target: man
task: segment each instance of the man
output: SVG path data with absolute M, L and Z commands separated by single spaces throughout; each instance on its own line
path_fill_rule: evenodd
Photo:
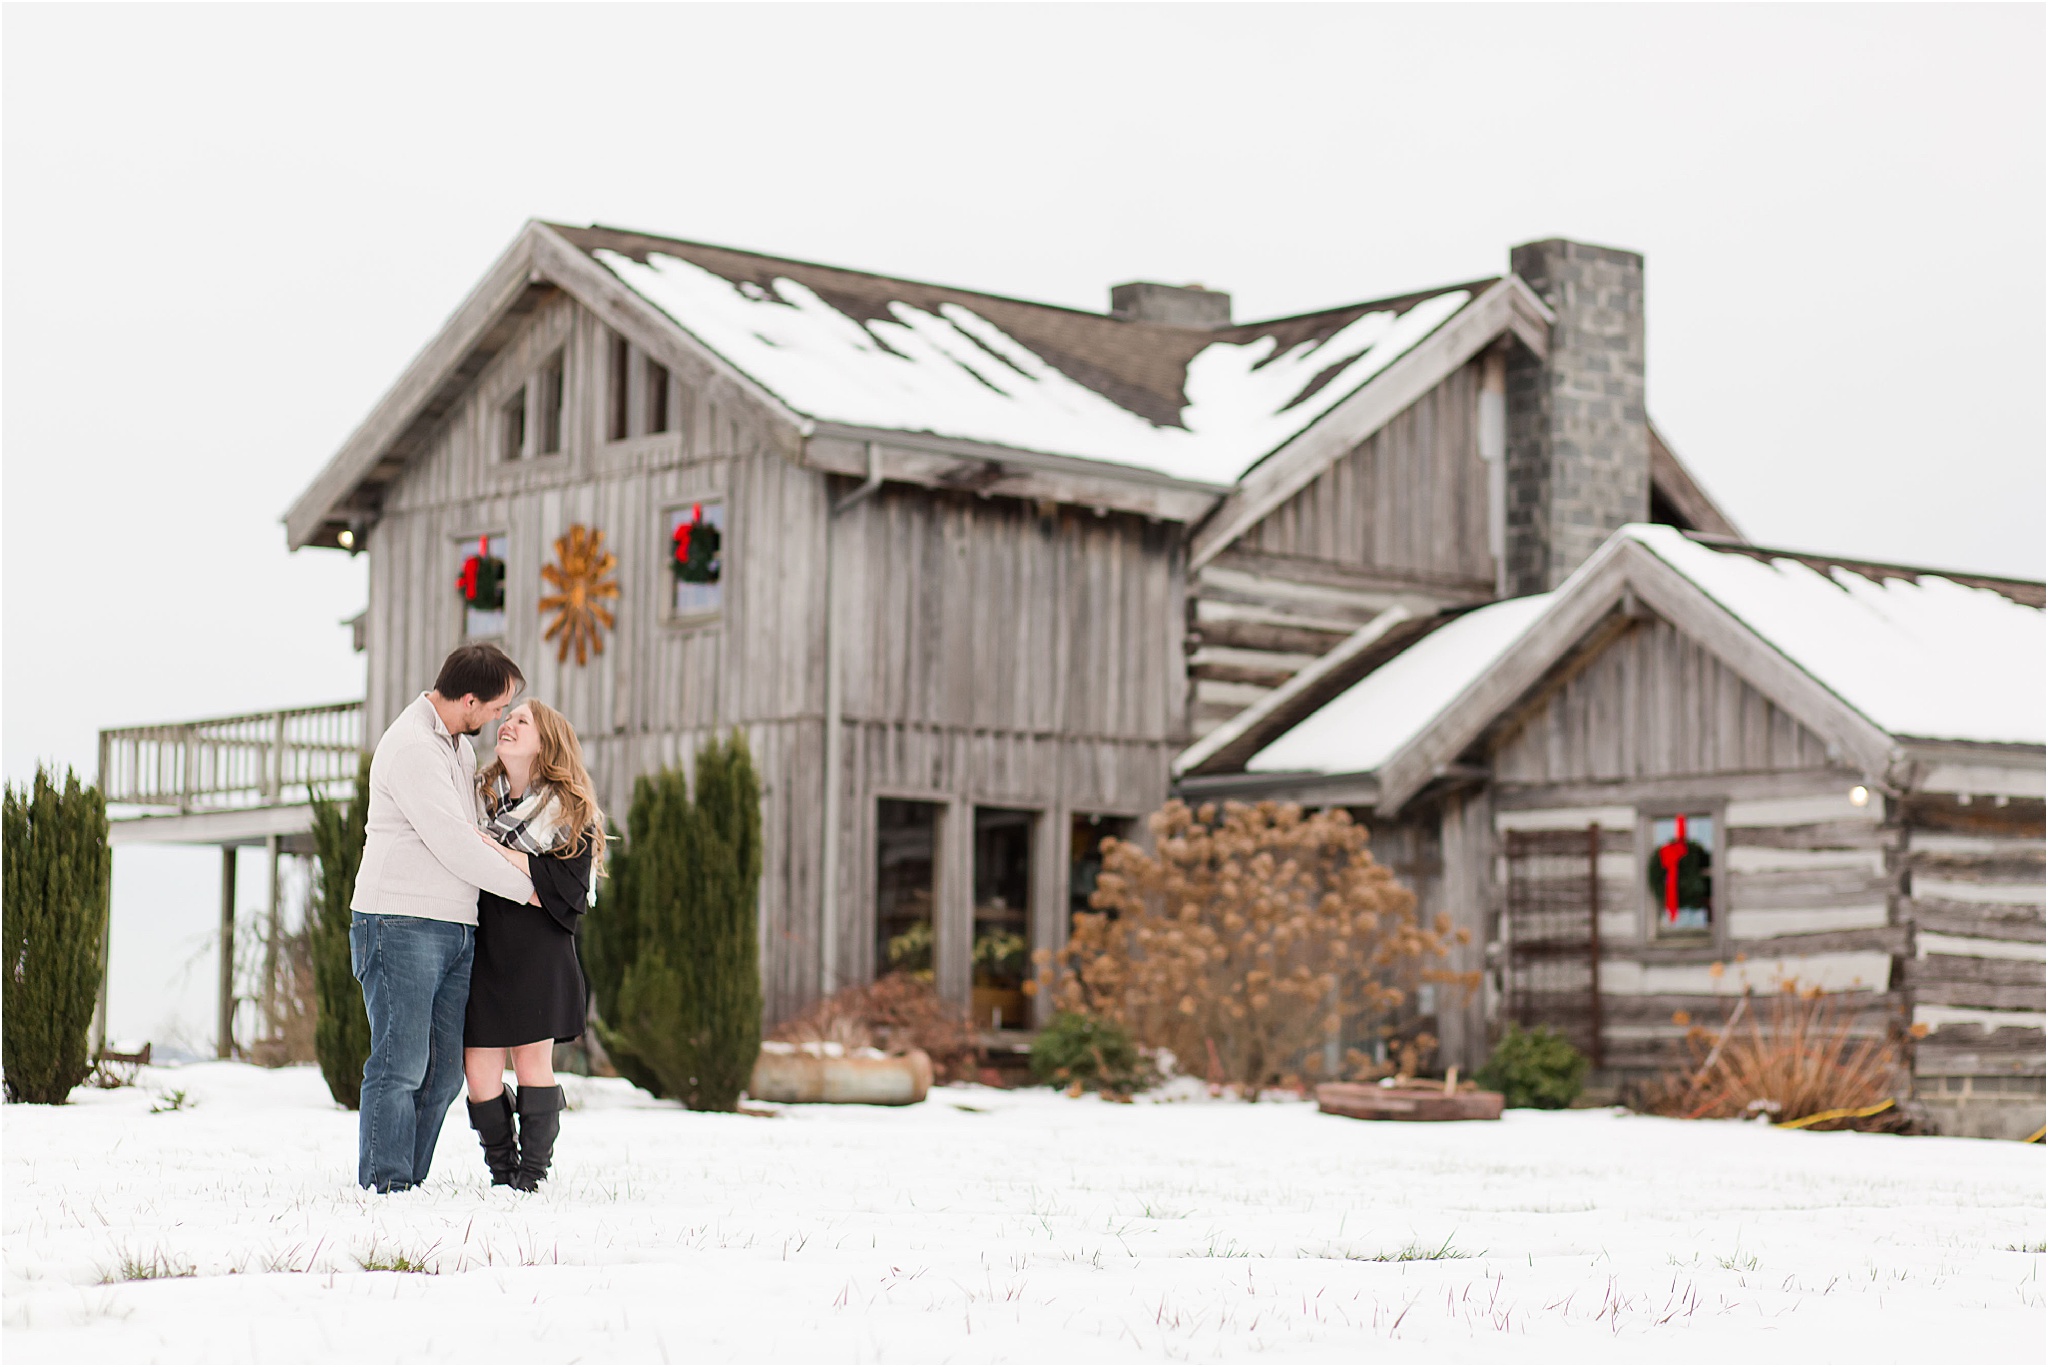
M 352 900 L 350 942 L 354 974 L 362 986 L 371 1032 L 371 1050 L 364 1069 L 359 1120 L 359 1185 L 380 1192 L 402 1191 L 424 1182 L 445 1115 L 463 1085 L 463 1038 L 480 888 L 522 904 L 532 896 L 531 882 L 478 836 L 475 788 L 476 761 L 469 737 L 499 720 L 525 681 L 515 664 L 496 646 L 473 643 L 449 654 L 433 687 L 401 712 L 379 741 L 372 760 L 366 843 Z

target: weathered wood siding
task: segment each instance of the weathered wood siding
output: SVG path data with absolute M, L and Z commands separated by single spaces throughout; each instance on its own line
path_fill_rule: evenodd
M 528 692 L 561 709 L 579 731 L 603 803 L 623 826 L 634 776 L 670 764 L 688 765 L 700 743 L 737 725 L 747 735 L 763 779 L 766 859 L 761 902 L 766 996 L 774 1010 L 801 999 L 814 982 L 822 767 L 823 478 L 796 465 L 767 417 L 711 370 L 670 376 L 672 431 L 606 439 L 611 332 L 579 306 L 558 295 L 481 374 L 469 395 L 450 412 L 427 450 L 394 485 L 369 539 L 368 709 L 372 735 L 432 680 L 445 653 L 463 639 L 464 614 L 452 584 L 465 543 L 488 531 L 506 537 L 506 628 L 500 641 L 528 676 Z M 618 560 L 617 626 L 600 654 L 581 667 L 543 639 L 541 566 L 555 559 L 554 541 L 578 521 L 602 531 Z M 716 618 L 685 623 L 667 621 L 666 509 L 709 498 L 726 504 L 724 603 Z M 502 406 L 557 349 L 565 358 L 561 452 L 514 460 L 503 459 Z
M 1826 744 L 1707 651 L 1667 623 L 1654 620 L 1635 625 L 1549 689 L 1502 729 L 1510 733 L 1494 752 L 1494 775 L 1502 783 L 1601 781 L 1681 775 L 1827 768 Z
M 1922 1094 L 1963 1101 L 2042 1094 L 2044 1075 L 2043 1013 L 2048 1013 L 2048 989 L 2044 989 L 2044 939 L 2048 939 L 2048 910 L 2044 910 L 2044 828 L 2042 799 L 1977 796 L 1964 803 L 1953 793 L 1913 793 L 1898 803 L 1908 839 L 1902 856 L 1914 948 L 1903 964 L 1916 1025 L 1929 1031 L 1915 1046 L 1914 1071 Z
M 1039 813 L 1032 928 L 1038 944 L 1056 944 L 1065 931 L 1066 828 L 1074 812 L 1142 816 L 1164 799 L 1170 757 L 1186 742 L 1183 529 L 1142 517 L 1039 510 L 1016 500 L 890 485 L 828 526 L 830 499 L 853 486 L 802 466 L 791 435 L 709 367 L 670 376 L 669 405 L 677 430 L 608 438 L 612 333 L 577 304 L 557 296 L 484 370 L 389 496 L 370 537 L 369 720 L 375 734 L 432 679 L 445 653 L 463 639 L 464 615 L 453 582 L 466 544 L 485 532 L 506 537 L 507 607 L 503 645 L 525 669 L 531 694 L 559 706 L 579 730 L 604 803 L 623 824 L 635 775 L 690 761 L 701 742 L 736 725 L 749 737 L 764 784 L 763 968 L 770 1018 L 799 1009 L 816 995 L 821 980 L 827 603 L 840 614 L 843 706 L 837 953 L 840 982 L 872 975 L 875 799 L 884 795 L 943 802 L 940 939 L 942 985 L 965 997 L 971 932 L 970 838 L 974 805 L 1012 806 Z M 603 531 L 618 560 L 617 628 L 587 665 L 558 662 L 537 606 L 554 540 L 576 521 Z M 670 621 L 666 510 L 715 498 L 725 505 L 723 607 L 710 619 Z M 563 437 L 559 454 L 504 460 L 502 406 L 558 349 L 564 357 Z M 639 412 L 645 377 L 636 353 L 629 405 Z
M 1184 614 L 1181 530 L 1141 518 L 1064 509 L 1043 513 L 1018 501 L 888 486 L 842 518 L 834 593 L 840 619 L 845 728 L 844 849 L 838 895 L 846 931 L 837 939 L 840 980 L 861 982 L 874 975 L 875 799 L 886 796 L 943 802 L 937 966 L 942 988 L 965 995 L 972 908 L 964 874 L 973 806 L 1009 807 L 1037 812 L 1033 944 L 1055 948 L 1065 936 L 1065 834 L 1074 813 L 1141 816 L 1164 801 L 1170 758 L 1184 742 L 1185 661 L 1179 637 Z
M 1199 736 L 1276 687 L 1385 608 L 1399 602 L 1429 612 L 1442 605 L 1484 601 L 1494 596 L 1496 573 L 1488 539 L 1489 489 L 1487 464 L 1478 455 L 1476 424 L 1480 361 L 1456 372 L 1246 532 L 1195 577 L 1190 628 L 1200 640 L 1191 661 L 1194 693 L 1192 727 Z

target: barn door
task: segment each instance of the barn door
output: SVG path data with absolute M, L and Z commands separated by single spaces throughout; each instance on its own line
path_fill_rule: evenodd
M 1583 830 L 1514 831 L 1506 832 L 1506 899 L 1503 931 L 1507 950 L 1505 992 L 1508 1019 L 1527 1029 L 1545 1025 L 1567 1038 L 1597 1066 L 1602 1065 L 1598 941 L 1600 828 L 1596 825 Z

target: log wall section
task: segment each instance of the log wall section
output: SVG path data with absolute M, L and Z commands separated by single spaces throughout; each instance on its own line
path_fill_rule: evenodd
M 2044 828 L 2042 799 L 1942 792 L 1909 793 L 1896 804 L 1906 835 L 1902 859 L 1907 916 L 1913 935 L 1911 951 L 1903 964 L 1915 1026 L 1927 1031 L 1914 1045 L 1915 1087 L 1925 1103 L 1944 1111 L 2021 1108 L 2008 1127 L 2023 1133 L 2039 1124 L 2044 1085 L 2044 1019 L 2048 1019 L 2048 990 L 2044 987 L 2044 939 L 2048 939 L 2048 910 L 2044 910 Z
M 1495 595 L 1496 567 L 1489 545 L 1489 470 L 1478 451 L 1477 408 L 1481 362 L 1476 360 L 1453 374 L 1255 525 L 1194 577 L 1189 625 L 1196 642 L 1191 660 L 1193 732 L 1201 735 L 1256 701 L 1387 607 L 1400 603 L 1424 615 L 1445 605 L 1484 602 Z
M 1600 1011 L 1605 1062 L 1623 1076 L 1652 1074 L 1683 1059 L 1684 1019 L 1713 1028 L 1747 987 L 1768 995 L 1786 980 L 1846 995 L 1861 1033 L 1881 1033 L 1903 1019 L 1902 983 L 1896 970 L 1907 951 L 1900 878 L 1904 828 L 1875 792 L 1859 807 L 1850 794 L 1864 777 L 1831 761 L 1824 743 L 1715 657 L 1663 622 L 1635 623 L 1560 674 L 1497 729 L 1487 746 L 1494 776 L 1493 934 L 1498 935 L 1499 889 L 1507 883 L 1501 836 L 1509 830 L 1600 830 Z M 1715 927 L 1701 936 L 1657 936 L 1648 877 L 1654 817 L 1680 809 L 1717 816 Z

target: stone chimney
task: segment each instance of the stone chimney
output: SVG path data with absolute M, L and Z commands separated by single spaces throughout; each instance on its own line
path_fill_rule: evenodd
M 1563 240 L 1545 240 L 1512 248 L 1511 267 L 1555 312 L 1548 357 L 1539 362 L 1517 347 L 1508 367 L 1504 593 L 1517 596 L 1554 589 L 1622 524 L 1648 520 L 1650 449 L 1645 404 L 1644 260 L 1640 254 Z
M 1134 282 L 1112 286 L 1110 315 L 1118 319 L 1208 330 L 1231 326 L 1231 296 L 1227 293 L 1209 290 L 1197 285 L 1173 286 L 1148 282 Z

